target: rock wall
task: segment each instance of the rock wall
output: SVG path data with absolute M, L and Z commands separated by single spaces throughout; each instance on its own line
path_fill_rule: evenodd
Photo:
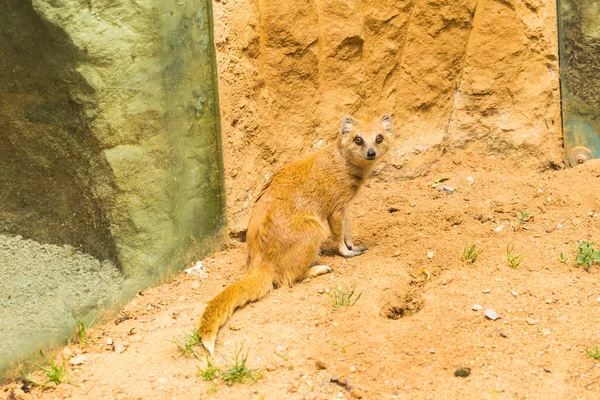
M 228 212 L 232 234 L 245 230 L 252 202 L 267 178 L 286 163 L 333 140 L 340 120 L 344 114 L 393 113 L 396 133 L 395 149 L 380 168 L 377 178 L 392 181 L 422 175 L 441 154 L 468 148 L 482 154 L 496 154 L 536 168 L 560 167 L 563 161 L 559 102 L 557 41 L 555 0 L 426 0 L 304 0 L 214 0 L 215 38 L 217 49 Z

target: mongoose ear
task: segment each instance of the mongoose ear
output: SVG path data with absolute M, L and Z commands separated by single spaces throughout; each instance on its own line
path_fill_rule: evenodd
M 355 120 L 350 116 L 346 115 L 342 120 L 342 122 L 340 128 L 340 133 L 343 135 L 350 132 L 353 128 L 355 124 Z
M 387 114 L 383 116 L 382 116 L 381 120 L 386 133 L 391 134 L 393 130 L 391 114 Z

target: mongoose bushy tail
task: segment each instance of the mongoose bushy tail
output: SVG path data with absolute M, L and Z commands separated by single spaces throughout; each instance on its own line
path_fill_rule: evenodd
M 223 326 L 236 309 L 249 303 L 260 299 L 267 295 L 273 288 L 273 283 L 269 274 L 266 274 L 262 268 L 257 268 L 247 272 L 243 278 L 227 287 L 208 303 L 201 318 L 198 335 L 206 349 L 213 355 L 216 337 L 219 328 Z
M 362 246 L 355 246 L 348 226 L 347 207 L 370 174 L 377 162 L 388 152 L 392 131 L 391 116 L 385 115 L 381 117 L 358 119 L 348 116 L 344 117 L 335 143 L 286 166 L 275 173 L 257 198 L 249 223 L 246 236 L 248 245 L 248 272 L 241 280 L 229 286 L 208 303 L 200 320 L 198 334 L 204 346 L 213 355 L 218 330 L 237 308 L 266 296 L 275 287 L 292 284 L 303 279 L 331 272 L 331 267 L 324 265 L 315 265 L 321 243 L 330 232 L 336 244 L 339 254 L 345 257 L 359 256 L 367 249 Z

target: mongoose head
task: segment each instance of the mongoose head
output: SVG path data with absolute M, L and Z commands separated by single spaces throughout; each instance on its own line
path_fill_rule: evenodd
M 350 116 L 345 116 L 342 121 L 340 132 L 341 136 L 340 141 L 343 157 L 354 165 L 361 167 L 367 167 L 385 155 L 388 151 L 393 129 L 391 115 L 385 115 L 380 117 L 360 119 L 356 119 Z

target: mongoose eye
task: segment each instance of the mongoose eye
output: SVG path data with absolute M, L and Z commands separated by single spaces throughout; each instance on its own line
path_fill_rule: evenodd
M 360 137 L 358 136 L 354 138 L 354 143 L 357 145 L 362 145 L 363 143 L 363 139 Z
M 376 143 L 382 143 L 383 139 L 384 139 L 382 135 L 380 133 L 376 138 Z

